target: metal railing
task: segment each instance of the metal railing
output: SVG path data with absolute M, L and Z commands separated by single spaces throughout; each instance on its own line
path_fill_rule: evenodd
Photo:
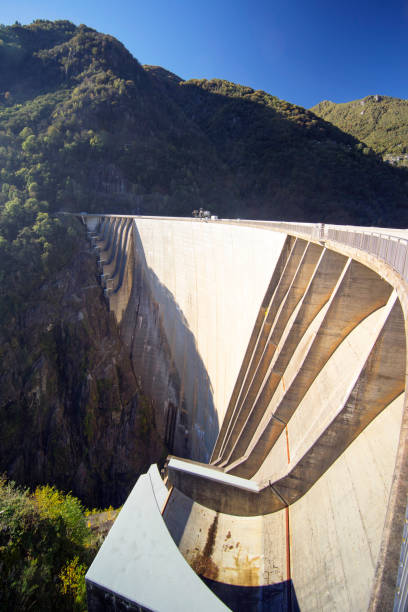
M 327 239 L 347 245 L 366 252 L 387 263 L 407 281 L 408 275 L 408 231 L 400 230 L 401 232 L 405 232 L 405 236 L 401 236 L 396 233 L 389 233 L 370 231 L 363 231 L 360 229 L 347 229 L 343 230 L 330 225 L 327 230 Z
M 264 222 L 253 221 L 249 223 L 280 231 L 284 231 L 297 236 L 321 242 L 329 241 L 360 250 L 373 256 L 390 266 L 408 282 L 408 230 L 400 229 L 374 228 L 367 228 L 355 226 L 344 226 L 320 224 L 276 222 Z
M 334 225 L 318 223 L 307 223 L 227 219 L 218 220 L 206 220 L 210 223 L 232 223 L 242 225 L 248 225 L 276 231 L 285 232 L 304 238 L 322 242 L 327 240 L 369 253 L 390 266 L 408 282 L 408 229 L 397 229 Z M 202 222 L 204 220 L 181 217 L 164 217 L 121 215 L 95 215 L 89 216 L 98 216 L 101 220 L 106 216 L 111 216 L 116 218 L 125 217 L 137 219 L 148 219 L 160 221 Z

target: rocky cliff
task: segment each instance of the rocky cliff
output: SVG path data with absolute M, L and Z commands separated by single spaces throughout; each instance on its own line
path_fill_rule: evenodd
M 83 235 L 68 265 L 42 285 L 23 310 L 2 333 L 0 371 L 0 412 L 2 420 L 0 452 L 0 471 L 4 471 L 17 482 L 33 486 L 40 483 L 52 483 L 64 490 L 71 490 L 89 506 L 119 505 L 123 501 L 141 471 L 164 455 L 165 450 L 156 429 L 152 405 L 143 393 L 132 366 L 129 353 L 121 339 L 120 331 L 112 314 L 108 310 L 97 276 L 96 258 Z

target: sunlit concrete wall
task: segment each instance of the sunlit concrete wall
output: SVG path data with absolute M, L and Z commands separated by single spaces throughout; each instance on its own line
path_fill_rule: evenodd
M 110 262 L 116 238 L 117 249 L 127 249 L 128 261 L 122 286 L 115 292 L 115 281 L 107 281 L 110 305 L 119 322 L 132 310 L 138 314 L 131 340 L 134 344 L 135 368 L 143 380 L 149 384 L 157 378 L 157 385 L 146 390 L 162 404 L 171 402 L 178 410 L 173 448 L 185 455 L 184 442 L 188 437 L 188 455 L 208 462 L 260 307 L 287 235 L 245 227 L 229 228 L 212 223 L 169 220 L 135 219 L 128 239 L 125 245 L 124 219 L 118 218 L 111 221 L 112 231 L 101 246 L 101 258 Z M 167 346 L 167 357 L 174 366 L 178 380 L 176 385 L 163 384 L 160 372 L 163 360 L 159 345 L 164 342 Z M 149 303 L 145 311 L 137 311 L 140 301 Z M 158 331 L 153 339 L 151 327 L 153 318 Z M 114 267 L 114 262 L 103 267 L 109 273 Z
M 331 467 L 302 498 L 289 508 L 291 540 L 291 572 L 295 590 L 301 610 L 368 610 L 375 589 L 376 571 L 380 561 L 380 549 L 386 534 L 386 518 L 398 448 L 404 402 L 403 393 L 395 400 L 370 424 Z M 389 576 L 391 596 L 375 610 L 392 610 L 396 579 L 390 572 Z
M 258 516 L 243 516 L 230 490 L 199 478 L 178 476 L 164 513 L 165 522 L 181 553 L 197 573 L 213 584 L 252 587 L 262 589 L 274 586 L 288 606 L 286 584 L 290 582 L 301 610 L 339 610 L 392 609 L 398 539 L 390 562 L 390 525 L 398 514 L 394 501 L 402 496 L 400 467 L 404 438 L 406 359 L 405 322 L 407 308 L 404 283 L 392 271 L 372 258 L 340 247 L 272 231 L 267 227 L 167 219 L 130 219 L 112 218 L 105 222 L 98 245 L 105 269 L 114 277 L 106 281 L 108 300 L 130 346 L 135 371 L 162 414 L 162 431 L 175 427 L 171 443 L 173 453 L 206 462 L 211 458 L 218 471 L 248 479 L 263 488 L 266 510 Z M 228 512 L 218 509 L 218 495 L 234 509 Z
M 191 457 L 208 461 L 238 373 L 258 311 L 285 240 L 285 235 L 244 227 L 230 228 L 204 222 L 199 223 L 172 221 L 161 223 L 154 220 L 136 220 L 135 224 L 136 252 L 143 250 L 152 294 L 159 308 L 159 313 L 181 381 L 185 404 L 191 417 Z

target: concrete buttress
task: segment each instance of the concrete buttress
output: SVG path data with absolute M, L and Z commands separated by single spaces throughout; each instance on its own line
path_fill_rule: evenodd
M 406 409 L 408 286 L 408 234 L 402 230 L 266 222 L 82 215 L 100 256 L 106 296 L 130 353 L 134 370 L 154 406 L 157 426 L 169 450 L 166 486 L 154 466 L 140 479 L 86 576 L 90 610 L 114 609 L 123 604 L 131 609 L 156 610 L 179 609 L 186 588 L 196 589 L 196 598 L 187 609 L 282 610 L 403 610 L 406 565 L 399 561 L 408 489 L 408 418 Z M 168 581 L 169 589 L 154 589 L 155 580 Z

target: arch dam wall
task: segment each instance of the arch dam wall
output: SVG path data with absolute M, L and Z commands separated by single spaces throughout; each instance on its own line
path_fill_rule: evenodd
M 407 234 L 403 231 L 285 223 L 84 215 L 91 240 L 99 254 L 102 283 L 145 391 L 154 401 L 157 425 L 171 452 L 164 482 L 154 466 L 139 479 L 87 575 L 89 609 L 179 610 L 183 609 L 290 610 L 402 610 L 406 604 L 406 552 L 402 542 L 407 496 L 407 419 L 406 406 Z

